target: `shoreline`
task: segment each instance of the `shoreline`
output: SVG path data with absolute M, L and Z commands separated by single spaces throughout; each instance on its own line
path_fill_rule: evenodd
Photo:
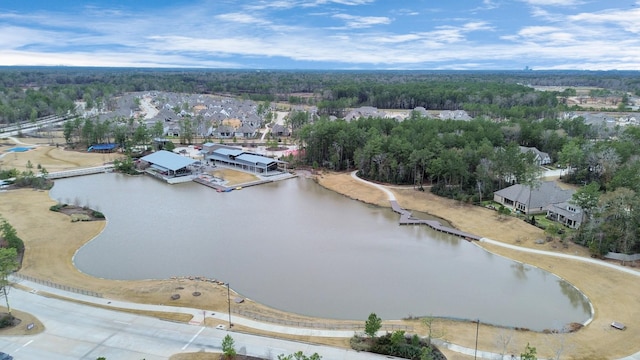
M 569 259 L 560 260 L 546 255 L 525 252 L 481 241 L 474 244 L 492 253 L 515 261 L 525 263 L 550 272 L 580 290 L 588 299 L 594 312 L 588 325 L 574 333 L 563 334 L 576 346 L 571 356 L 578 358 L 599 358 L 624 357 L 638 352 L 640 345 L 633 349 L 634 339 L 640 338 L 640 331 L 633 328 L 633 334 L 612 329 L 610 323 L 616 319 L 623 319 L 627 323 L 638 323 L 640 319 L 640 312 L 635 310 L 640 301 L 640 286 L 628 286 L 628 284 L 638 284 L 637 275 L 628 274 L 617 270 Z M 534 243 L 538 236 L 543 237 L 543 231 L 514 218 L 499 222 L 491 210 L 460 203 L 423 192 L 418 192 L 412 189 L 399 189 L 391 187 L 384 187 L 395 196 L 401 207 L 427 213 L 450 222 L 454 228 L 471 233 L 519 248 L 539 249 L 585 257 L 589 257 L 588 251 L 574 244 L 567 249 L 555 248 L 548 244 L 540 245 Z M 384 207 L 390 207 L 388 200 L 377 187 L 381 186 L 362 185 L 374 189 L 380 194 L 367 194 L 366 190 L 361 189 L 350 194 L 345 189 L 350 189 L 359 180 L 351 179 L 350 174 L 326 173 L 318 177 L 318 183 L 327 188 L 360 201 Z M 550 334 L 528 332 L 517 334 L 518 338 L 526 334 L 526 340 L 511 352 L 520 353 L 527 342 L 536 347 L 540 356 L 552 356 L 556 351 L 550 343 L 557 342 Z M 474 348 L 476 323 L 455 323 L 448 327 L 459 333 L 448 340 L 458 345 Z M 496 344 L 481 338 L 478 344 L 479 349 L 496 351 Z M 494 340 L 500 336 L 500 328 L 495 328 L 490 331 Z M 613 302 L 612 293 L 616 294 Z
M 24 274 L 53 281 L 62 281 L 71 286 L 88 289 L 102 293 L 107 297 L 137 302 L 158 303 L 158 298 L 168 305 L 198 307 L 225 312 L 227 305 L 227 288 L 215 284 L 183 279 L 128 281 L 100 279 L 86 275 L 73 266 L 73 258 L 80 247 L 92 240 L 103 230 L 106 224 L 75 223 L 70 227 L 67 216 L 49 211 L 49 206 L 55 203 L 46 192 L 27 190 L 11 190 L 16 195 L 0 194 L 5 200 L 9 197 L 17 197 L 12 202 L 25 205 L 14 209 L 5 201 L 0 204 L 0 213 L 17 229 L 19 234 L 25 241 L 27 252 L 23 266 Z M 640 316 L 634 309 L 640 298 L 640 287 L 624 287 L 630 277 L 610 269 L 610 275 L 600 274 L 602 285 L 609 285 L 605 296 L 600 296 L 591 285 L 582 287 L 580 279 L 593 272 L 593 268 L 580 263 L 566 269 L 558 264 L 541 255 L 522 253 L 516 250 L 502 248 L 488 243 L 478 243 L 482 248 L 495 254 L 526 263 L 551 272 L 567 281 L 588 297 L 595 312 L 592 323 L 584 329 L 567 335 L 581 349 L 573 352 L 573 357 L 587 357 L 599 354 L 603 357 L 623 357 L 639 350 L 629 348 L 640 335 L 637 329 L 629 329 L 624 332 L 611 332 L 609 322 L 616 319 L 603 318 L 615 312 L 610 309 L 616 305 L 601 300 L 610 300 L 609 291 L 619 290 L 624 296 L 618 296 L 628 313 L 617 318 L 629 323 L 637 323 Z M 431 194 L 418 194 L 412 189 L 389 188 L 403 208 L 428 213 L 450 222 L 453 227 L 473 233 L 473 227 L 450 215 L 447 210 L 459 215 L 473 210 L 470 206 L 443 199 L 436 199 L 440 207 L 430 208 L 425 200 Z M 355 184 L 348 174 L 325 173 L 317 176 L 316 181 L 322 186 L 356 200 L 384 207 L 390 207 L 389 201 L 380 191 L 366 184 Z M 461 346 L 474 347 L 476 324 L 449 320 L 439 320 L 438 325 L 445 329 L 445 340 Z M 553 351 L 544 345 L 551 341 L 548 334 L 528 332 L 518 333 L 511 352 L 519 353 L 527 342 L 538 348 L 538 353 L 542 355 Z M 251 310 L 284 319 L 301 319 L 313 321 L 336 322 L 340 321 L 313 318 L 284 312 L 249 301 L 241 306 Z M 477 348 L 487 351 L 496 351 L 495 339 L 504 329 L 481 325 L 483 334 Z M 511 239 L 497 239 L 502 242 L 535 248 L 535 232 L 529 229 L 524 232 L 527 238 Z M 167 299 L 180 287 L 185 288 L 181 300 L 173 302 Z M 418 321 L 405 320 L 401 323 L 411 324 L 418 333 L 425 334 L 425 330 Z M 51 253 L 51 237 L 65 242 Z M 198 299 L 188 297 L 188 292 L 195 289 L 204 294 Z M 510 227 L 522 227 L 523 222 L 508 221 Z M 412 199 L 420 198 L 423 204 L 411 204 Z M 446 353 L 451 360 L 459 355 Z M 612 283 L 613 278 L 621 280 Z

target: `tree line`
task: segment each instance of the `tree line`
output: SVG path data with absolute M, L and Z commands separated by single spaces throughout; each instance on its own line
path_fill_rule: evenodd
M 318 106 L 321 113 L 337 115 L 346 108 L 354 106 L 374 106 L 379 108 L 410 109 L 421 106 L 427 109 L 448 110 L 464 109 L 476 116 L 535 118 L 550 117 L 561 109 L 569 109 L 556 98 L 571 95 L 565 91 L 555 92 L 536 92 L 530 85 L 600 86 L 608 89 L 640 95 L 640 73 L 636 72 L 498 71 L 491 72 L 475 71 L 287 71 L 136 69 L 29 67 L 2 67 L 0 71 L 0 124 L 32 120 L 50 115 L 64 115 L 74 111 L 77 100 L 85 102 L 88 108 L 108 108 L 111 97 L 129 92 L 150 91 L 163 91 L 184 93 L 220 94 L 242 97 L 258 101 L 294 101 Z
M 595 254 L 603 254 L 609 251 L 628 253 L 640 252 L 640 182 L 640 147 L 640 127 L 618 128 L 615 137 L 604 138 L 582 119 L 522 121 L 497 122 L 482 118 L 469 121 L 442 120 L 414 115 L 403 121 L 386 118 L 364 118 L 349 122 L 342 120 L 329 121 L 325 116 L 305 125 L 296 133 L 305 155 L 299 160 L 307 165 L 341 171 L 357 169 L 361 177 L 374 181 L 398 184 L 410 184 L 421 190 L 428 184 L 434 193 L 462 201 L 475 203 L 491 199 L 494 192 L 515 182 L 532 186 L 537 185 L 540 169 L 532 152 L 522 151 L 520 146 L 535 146 L 540 150 L 550 154 L 555 164 L 565 169 L 564 181 L 578 185 L 593 184 L 596 188 L 587 201 L 575 200 L 586 212 L 585 223 L 573 241 L 590 247 Z

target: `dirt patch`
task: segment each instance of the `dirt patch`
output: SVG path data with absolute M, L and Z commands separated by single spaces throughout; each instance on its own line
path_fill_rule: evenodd
M 105 220 L 103 214 L 87 207 L 78 206 L 76 205 L 59 204 L 52 207 L 51 210 L 57 212 L 65 214 L 71 217 L 73 222 L 78 221 L 94 221 Z

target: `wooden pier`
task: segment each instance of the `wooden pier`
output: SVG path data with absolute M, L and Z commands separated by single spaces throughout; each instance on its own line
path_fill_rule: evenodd
M 469 241 L 475 240 L 477 241 L 481 239 L 481 237 L 442 225 L 441 223 L 435 220 L 429 220 L 419 219 L 413 218 L 411 212 L 402 208 L 398 205 L 397 201 L 391 199 L 390 203 L 393 211 L 401 215 L 400 216 L 399 225 L 426 225 L 437 231 L 457 236 Z

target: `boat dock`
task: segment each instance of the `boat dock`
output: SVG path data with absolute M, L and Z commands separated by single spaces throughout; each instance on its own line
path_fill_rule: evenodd
M 231 186 L 226 186 L 223 180 L 207 174 L 202 174 L 194 177 L 193 181 L 197 183 L 214 189 L 218 192 L 231 192 L 231 191 L 249 187 L 273 182 L 275 181 L 287 179 L 295 177 L 295 175 L 290 174 L 286 173 L 281 175 L 275 176 L 254 181 L 235 185 Z
M 426 225 L 437 231 L 442 232 L 463 238 L 464 239 L 470 241 L 474 240 L 479 241 L 481 237 L 442 225 L 441 223 L 435 220 L 429 220 L 419 219 L 413 218 L 411 212 L 402 208 L 398 205 L 397 201 L 391 199 L 390 203 L 393 211 L 401 215 L 400 216 L 399 225 Z
M 229 192 L 236 189 L 248 187 L 273 182 L 273 180 L 260 180 L 236 186 L 226 186 L 218 183 L 218 182 L 207 179 L 207 177 L 200 176 L 193 178 L 193 181 L 197 183 L 214 189 L 219 192 Z

